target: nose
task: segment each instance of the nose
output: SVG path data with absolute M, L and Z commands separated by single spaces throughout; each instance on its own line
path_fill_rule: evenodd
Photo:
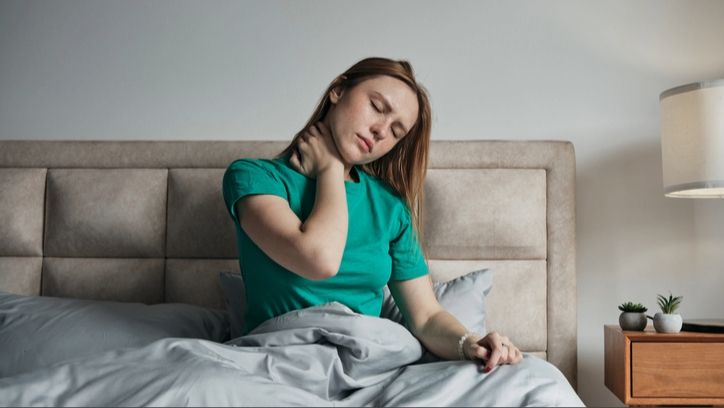
M 390 132 L 389 120 L 381 120 L 376 122 L 371 126 L 370 130 L 375 139 L 379 140 L 387 137 L 387 133 Z

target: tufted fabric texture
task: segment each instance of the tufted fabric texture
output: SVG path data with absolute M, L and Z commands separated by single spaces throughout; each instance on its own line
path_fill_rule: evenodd
M 221 183 L 224 170 L 233 160 L 243 157 L 272 157 L 286 147 L 286 142 L 252 141 L 233 142 L 217 141 L 0 141 L 0 290 L 16 293 L 152 303 L 181 302 L 222 309 L 224 300 L 218 282 L 218 271 L 239 271 L 234 230 L 223 203 Z M 426 187 L 424 235 L 432 278 L 444 281 L 487 266 L 495 269 L 493 288 L 487 300 L 488 329 L 503 332 L 524 350 L 545 357 L 559 368 L 576 387 L 576 306 L 574 188 L 575 162 L 572 143 L 555 141 L 433 141 Z

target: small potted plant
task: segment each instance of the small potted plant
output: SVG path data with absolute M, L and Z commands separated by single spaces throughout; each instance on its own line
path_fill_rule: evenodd
M 635 304 L 629 301 L 618 306 L 618 309 L 622 312 L 619 317 L 619 324 L 622 330 L 637 331 L 643 331 L 647 325 L 647 321 L 645 313 L 648 309 L 640 303 Z
M 668 333 L 679 333 L 682 327 L 682 318 L 680 314 L 675 313 L 679 306 L 684 296 L 679 296 L 675 297 L 670 293 L 669 297 L 667 298 L 660 294 L 657 297 L 659 306 L 662 312 L 656 313 L 653 319 L 654 327 L 657 332 Z

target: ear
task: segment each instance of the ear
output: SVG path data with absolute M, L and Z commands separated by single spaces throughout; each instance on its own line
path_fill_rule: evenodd
M 331 103 L 336 104 L 342 96 L 344 92 L 344 89 L 340 82 L 347 78 L 343 75 L 338 76 L 333 82 L 334 85 L 330 91 L 329 95 Z

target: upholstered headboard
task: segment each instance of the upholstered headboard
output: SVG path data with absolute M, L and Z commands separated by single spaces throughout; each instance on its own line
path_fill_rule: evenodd
M 23 294 L 144 302 L 183 302 L 219 308 L 224 306 L 218 283 L 218 271 L 239 270 L 233 224 L 224 206 L 221 190 L 223 170 L 238 157 L 272 157 L 286 146 L 286 142 L 244 141 L 237 142 L 215 141 L 0 141 L 0 290 Z M 425 237 L 431 273 L 436 280 L 447 280 L 488 265 L 495 268 L 493 288 L 488 299 L 488 329 L 505 333 L 524 351 L 536 353 L 559 367 L 575 388 L 576 382 L 576 303 L 574 191 L 575 163 L 572 143 L 553 141 L 433 141 L 426 187 Z

